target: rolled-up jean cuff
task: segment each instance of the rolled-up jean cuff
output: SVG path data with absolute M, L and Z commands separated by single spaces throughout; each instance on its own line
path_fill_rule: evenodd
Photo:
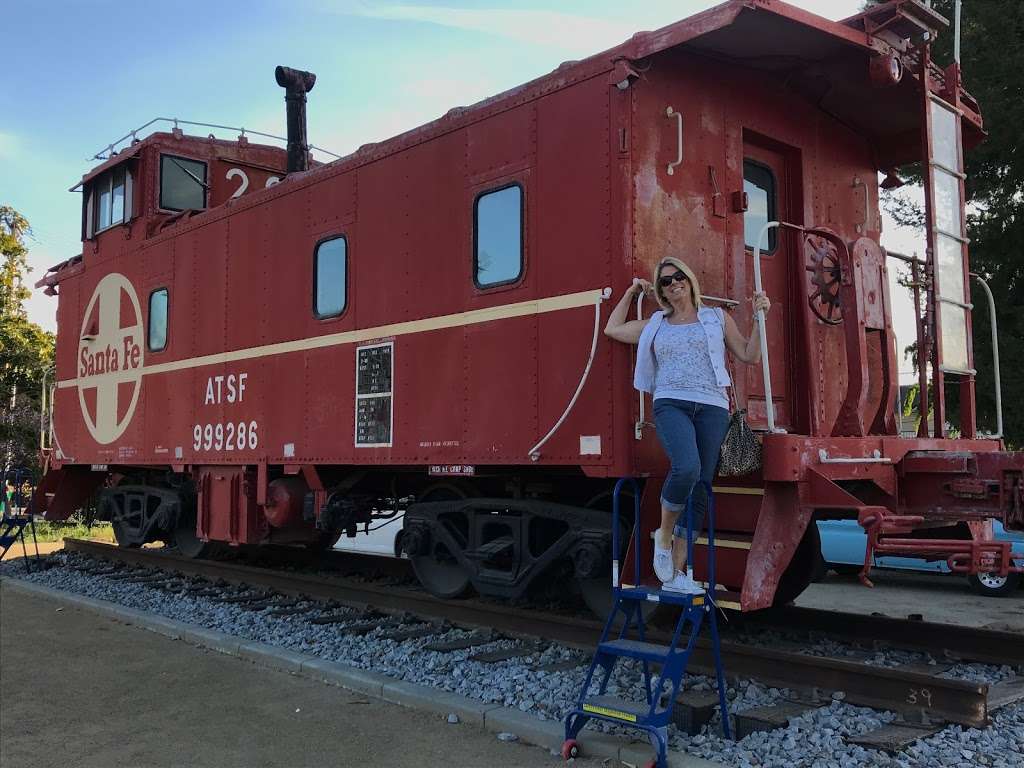
M 660 501 L 662 506 L 670 512 L 678 514 L 684 512 L 686 508 L 686 503 L 673 503 L 669 501 L 662 495 Z

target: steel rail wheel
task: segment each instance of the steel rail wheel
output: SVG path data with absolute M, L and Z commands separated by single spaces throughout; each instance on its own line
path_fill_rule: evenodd
M 442 542 L 433 541 L 427 554 L 417 555 L 410 558 L 414 573 L 422 586 L 434 596 L 444 599 L 450 599 L 463 596 L 470 589 L 470 577 L 468 572 L 461 566 L 456 558 Z M 453 483 L 438 483 L 427 488 L 417 500 L 424 502 L 453 501 L 467 498 L 471 495 L 467 488 Z M 463 526 L 463 531 L 468 533 L 468 526 Z

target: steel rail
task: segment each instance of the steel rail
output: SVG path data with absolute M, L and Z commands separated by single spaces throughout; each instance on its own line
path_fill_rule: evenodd
M 576 616 L 562 616 L 477 600 L 441 600 L 423 592 L 393 587 L 383 587 L 218 561 L 188 559 L 150 549 L 131 549 L 85 540 L 65 539 L 65 549 L 96 557 L 221 580 L 236 584 L 257 584 L 286 594 L 321 598 L 360 607 L 371 606 L 377 610 L 402 612 L 430 619 L 444 618 L 454 623 L 487 628 L 518 637 L 540 637 L 591 652 L 603 624 Z M 950 722 L 973 727 L 985 727 L 991 709 L 1024 698 L 1024 684 L 998 687 L 991 697 L 989 684 L 937 677 L 926 674 L 820 657 L 727 641 L 721 643 L 722 659 L 730 676 L 751 677 L 772 685 L 804 690 L 842 691 L 850 704 L 895 711 L 914 722 Z M 709 641 L 699 638 L 688 668 L 702 674 L 714 674 L 714 664 Z M 668 632 L 648 631 L 647 640 L 668 641 Z
M 940 660 L 954 658 L 991 664 L 1024 666 L 1024 643 L 1019 633 L 929 622 L 876 615 L 857 614 L 792 606 L 783 606 L 751 614 L 734 615 L 734 622 L 741 626 L 752 625 L 769 626 L 784 631 L 809 631 L 826 632 L 849 640 L 871 643 L 876 646 L 892 646 L 928 653 Z

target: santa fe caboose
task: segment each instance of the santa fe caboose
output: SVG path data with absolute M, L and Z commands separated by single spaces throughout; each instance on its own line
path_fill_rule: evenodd
M 195 556 L 217 541 L 239 546 L 281 541 L 326 546 L 370 521 L 404 510 L 403 547 L 425 587 L 450 597 L 472 587 L 484 594 L 516 596 L 541 583 L 574 578 L 590 599 L 609 592 L 610 490 L 615 477 L 644 477 L 643 514 L 655 518 L 664 459 L 632 381 L 632 351 L 601 336 L 607 299 L 665 254 L 677 254 L 697 269 L 709 303 L 729 309 L 748 328 L 755 261 L 776 307 L 768 317 L 765 367 L 739 376 L 734 395 L 763 435 L 763 471 L 717 482 L 720 602 L 749 610 L 790 599 L 806 587 L 819 554 L 815 517 L 858 517 L 869 531 L 870 551 L 916 552 L 971 573 L 1014 571 L 1008 545 L 991 541 L 991 520 L 1024 527 L 1024 457 L 976 434 L 962 151 L 984 137 L 978 106 L 961 85 L 957 63 L 941 69 L 930 60 L 930 42 L 947 22 L 918 1 L 898 0 L 836 23 L 773 0 L 734 0 L 468 107 L 331 163 L 310 167 L 303 108 L 315 77 L 279 67 L 289 107 L 288 149 L 185 135 L 178 129 L 133 141 L 82 178 L 83 254 L 51 269 L 39 284 L 59 296 L 57 359 L 39 502 L 52 520 L 66 517 L 94 495 L 125 546 L 165 538 Z M 911 262 L 925 305 L 918 338 L 934 384 L 917 437 L 897 432 L 897 365 L 878 203 L 878 173 L 923 159 L 927 173 L 927 259 Z M 960 383 L 960 421 L 952 438 L 942 394 L 950 383 Z

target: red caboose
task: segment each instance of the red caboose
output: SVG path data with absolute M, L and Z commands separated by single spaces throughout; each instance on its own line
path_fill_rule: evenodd
M 1024 457 L 976 435 L 961 153 L 983 137 L 978 107 L 961 86 L 957 64 L 941 70 L 930 61 L 929 44 L 946 21 L 915 0 L 899 0 L 837 23 L 772 0 L 735 0 L 629 42 L 336 161 L 309 169 L 303 110 L 312 75 L 278 69 L 289 103 L 289 150 L 158 132 L 113 156 L 83 179 L 83 254 L 51 270 L 40 283 L 59 295 L 53 427 L 40 499 L 51 519 L 65 517 L 99 489 L 100 507 L 126 546 L 163 538 L 196 555 L 211 541 L 237 545 L 281 541 L 327 545 L 371 520 L 405 511 L 404 547 L 424 585 L 439 595 L 456 595 L 471 585 L 482 593 L 516 597 L 541 582 L 572 577 L 594 599 L 609 588 L 611 484 L 621 476 L 644 477 L 643 513 L 655 515 L 664 460 L 632 380 L 631 350 L 600 335 L 606 300 L 666 254 L 678 254 L 699 272 L 707 303 L 727 308 L 747 328 L 756 265 L 776 308 L 767 319 L 765 367 L 737 377 L 734 396 L 763 435 L 763 470 L 716 484 L 723 604 L 753 609 L 790 599 L 807 585 L 818 555 L 815 516 L 859 516 L 879 549 L 922 552 L 972 572 L 1013 570 L 1008 546 L 990 541 L 986 519 L 1024 526 Z M 918 338 L 932 369 L 934 428 L 909 439 L 898 436 L 896 358 L 878 204 L 878 172 L 924 158 L 928 174 L 927 260 L 920 265 L 927 306 Z M 961 382 L 960 438 L 948 438 L 942 379 Z M 941 528 L 940 541 L 920 538 L 925 528 Z M 967 521 L 971 539 L 949 540 Z

